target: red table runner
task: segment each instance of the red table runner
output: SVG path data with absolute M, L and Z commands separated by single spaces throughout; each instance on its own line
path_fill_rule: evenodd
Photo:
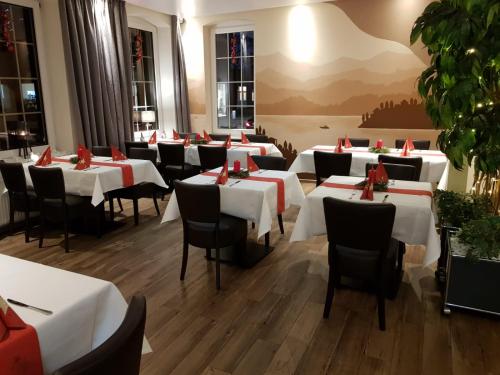
M 424 190 L 410 189 L 393 188 L 389 188 L 384 192 L 399 194 L 415 195 L 422 196 L 428 196 L 432 198 L 433 195 L 432 192 Z M 338 183 L 324 182 L 319 186 L 334 188 L 354 190 L 363 190 L 363 188 L 355 185 L 349 184 L 342 184 Z
M 277 187 L 277 213 L 280 214 L 285 211 L 285 187 L 284 180 L 279 178 L 264 177 L 258 176 L 250 176 L 242 180 L 260 181 L 265 182 L 271 182 L 276 183 Z M 217 177 L 220 173 L 210 172 L 205 172 L 201 174 L 205 176 L 210 176 Z
M 262 156 L 264 156 L 267 154 L 266 147 L 264 146 L 260 146 L 249 144 L 237 144 L 232 147 L 255 148 L 259 148 L 261 157 Z
M 129 187 L 134 185 L 134 180 L 133 169 L 131 165 L 129 164 L 116 163 L 112 162 L 107 162 L 91 161 L 91 165 L 96 166 L 105 166 L 112 167 L 121 168 L 122 172 L 122 181 L 124 187 Z M 61 158 L 53 158 L 52 161 L 60 162 L 71 163 L 71 161 L 67 159 Z
M 409 157 L 429 156 L 436 157 L 442 157 L 440 158 L 446 157 L 444 154 L 442 155 L 430 153 L 420 152 L 412 154 L 412 152 L 411 151 Z M 342 149 L 344 153 L 354 153 L 358 152 L 363 153 L 372 153 L 371 151 L 367 150 L 357 150 L 359 149 L 354 150 L 344 148 Z M 314 147 L 310 150 L 314 151 L 318 151 L 335 152 L 335 147 L 328 148 Z M 401 152 L 391 152 L 383 154 L 377 154 L 380 155 L 401 156 Z

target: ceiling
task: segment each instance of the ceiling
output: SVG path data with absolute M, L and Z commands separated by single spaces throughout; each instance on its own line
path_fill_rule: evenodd
M 129 3 L 169 14 L 177 14 L 184 17 L 205 16 L 246 11 L 277 7 L 290 5 L 303 4 L 324 2 L 324 0 L 125 0 Z

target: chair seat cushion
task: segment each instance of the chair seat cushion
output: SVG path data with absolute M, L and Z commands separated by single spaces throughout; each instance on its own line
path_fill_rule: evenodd
M 221 214 L 219 225 L 219 247 L 225 247 L 236 243 L 247 236 L 247 224 L 246 220 L 229 215 Z M 206 223 L 187 221 L 189 243 L 194 246 L 204 248 L 215 248 L 215 225 Z
M 194 176 L 197 172 L 196 168 L 193 165 L 186 163 L 184 165 L 184 170 L 182 166 L 178 165 L 166 165 L 165 167 L 165 171 L 168 177 L 175 180 L 175 179 L 179 179 L 181 180 L 188 177 Z

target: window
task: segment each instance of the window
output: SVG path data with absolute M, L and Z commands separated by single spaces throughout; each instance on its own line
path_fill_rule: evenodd
M 158 129 L 158 117 L 156 93 L 155 74 L 153 43 L 153 36 L 152 32 L 142 30 L 133 28 L 129 28 L 129 33 L 131 45 L 132 58 L 132 81 L 133 103 L 133 117 L 134 131 L 139 132 Z
M 47 140 L 38 62 L 33 15 L 33 9 L 0 2 L 0 150 L 27 148 L 33 146 L 47 144 Z
M 240 31 L 238 32 L 221 33 L 215 32 L 216 80 L 217 100 L 216 107 L 217 127 L 220 129 L 254 129 L 255 108 L 254 73 L 254 31 Z

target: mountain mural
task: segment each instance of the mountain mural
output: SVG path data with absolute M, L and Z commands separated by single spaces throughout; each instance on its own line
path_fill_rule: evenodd
M 425 112 L 424 104 L 416 99 L 412 98 L 409 100 L 403 100 L 399 103 L 395 103 L 392 101 L 387 101 L 383 102 L 370 113 L 364 113 L 362 116 L 362 123 L 358 128 L 362 128 L 407 129 L 434 129 L 432 122 Z

